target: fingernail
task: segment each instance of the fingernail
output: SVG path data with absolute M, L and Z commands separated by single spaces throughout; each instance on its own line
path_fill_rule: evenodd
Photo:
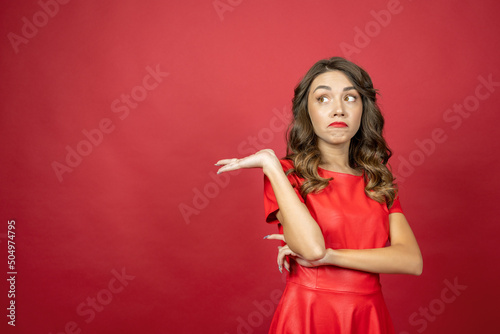
M 282 273 L 282 267 L 280 265 L 279 268 L 280 273 Z
M 263 239 L 267 239 L 270 235 L 267 235 L 263 237 Z
M 216 164 L 218 163 L 214 164 L 216 166 L 220 166 L 220 164 Z
M 217 171 L 216 175 L 217 174 L 221 174 L 222 172 L 221 171 Z
M 286 267 L 285 268 L 290 274 L 290 270 Z

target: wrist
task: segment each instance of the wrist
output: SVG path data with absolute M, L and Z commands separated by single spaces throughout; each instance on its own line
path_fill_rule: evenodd
M 284 175 L 284 172 L 282 167 L 278 159 L 276 159 L 276 161 L 271 162 L 273 163 L 268 164 L 263 167 L 263 173 L 270 179 Z
M 337 254 L 335 249 L 327 248 L 325 254 L 325 256 L 320 260 L 320 264 L 318 265 L 336 265 L 336 261 L 335 260 Z

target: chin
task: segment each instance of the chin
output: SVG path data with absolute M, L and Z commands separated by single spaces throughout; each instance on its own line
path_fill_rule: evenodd
M 350 139 L 344 138 L 336 138 L 334 139 L 329 139 L 328 141 L 324 141 L 324 144 L 334 146 L 338 146 L 348 144 L 350 143 Z
M 351 138 L 352 137 L 346 136 L 341 136 L 337 137 L 333 137 L 329 138 L 329 142 L 333 144 L 344 144 L 350 142 Z

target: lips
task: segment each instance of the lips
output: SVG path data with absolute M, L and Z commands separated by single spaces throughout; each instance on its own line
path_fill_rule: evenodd
M 329 127 L 334 127 L 338 128 L 347 127 L 348 125 L 346 123 L 342 122 L 334 122 L 330 124 Z

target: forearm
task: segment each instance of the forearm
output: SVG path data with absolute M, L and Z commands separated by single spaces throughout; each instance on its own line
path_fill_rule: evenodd
M 403 274 L 420 275 L 422 272 L 422 258 L 419 250 L 408 247 L 398 243 L 398 245 L 392 245 L 387 247 L 371 249 L 327 249 L 325 256 L 318 264 L 325 265 L 335 265 L 341 267 L 358 270 L 376 273 Z
M 291 249 L 302 257 L 309 260 L 315 260 L 323 258 L 326 252 L 324 238 L 321 230 L 305 205 L 300 201 L 288 179 L 282 169 L 273 169 L 265 172 L 270 181 L 278 203 L 280 218 L 286 242 Z

